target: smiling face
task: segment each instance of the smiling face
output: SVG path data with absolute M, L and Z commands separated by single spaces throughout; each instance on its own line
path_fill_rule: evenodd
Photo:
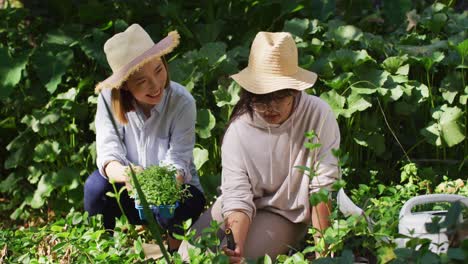
M 161 102 L 164 93 L 164 89 L 166 85 L 167 81 L 168 75 L 166 68 L 162 60 L 158 59 L 159 60 L 153 60 L 145 64 L 136 72 L 129 77 L 126 83 L 126 88 L 134 97 L 140 106 L 145 110 L 149 110 L 155 105 Z

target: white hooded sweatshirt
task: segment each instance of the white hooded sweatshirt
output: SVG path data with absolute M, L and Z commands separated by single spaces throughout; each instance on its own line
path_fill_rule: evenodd
M 286 121 L 279 125 L 269 124 L 256 114 L 251 118 L 247 113 L 241 116 L 231 123 L 224 136 L 222 147 L 222 212 L 225 217 L 234 211 L 241 211 L 247 214 L 251 221 L 257 209 L 267 210 L 278 214 L 295 223 L 310 223 L 310 211 L 309 194 L 317 191 L 321 188 L 329 188 L 340 176 L 337 160 L 330 150 L 339 148 L 340 140 L 339 128 L 332 110 L 327 103 L 317 97 L 302 92 L 297 98 L 294 111 Z M 320 148 L 311 151 L 303 146 L 308 140 L 304 134 L 312 130 L 318 135 L 314 142 L 321 144 Z M 297 166 L 313 166 L 317 176 L 311 179 L 303 170 L 294 167 Z

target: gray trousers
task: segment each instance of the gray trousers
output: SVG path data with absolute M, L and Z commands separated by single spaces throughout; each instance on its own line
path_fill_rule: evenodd
M 265 210 L 257 210 L 256 214 L 249 228 L 244 250 L 244 257 L 248 259 L 256 259 L 263 256 L 268 255 L 274 260 L 278 254 L 287 254 L 290 248 L 296 248 L 303 239 L 307 233 L 307 229 L 308 225 L 304 223 L 294 223 L 279 215 Z M 198 220 L 192 227 L 197 233 L 198 237 L 204 228 L 209 227 L 211 221 L 216 221 L 220 223 L 224 222 L 221 212 L 221 198 L 218 198 L 212 206 L 207 211 L 202 214 Z M 184 260 L 189 261 L 188 249 L 193 246 L 183 240 L 178 252 Z M 218 238 L 222 241 L 221 246 L 226 244 L 224 237 L 224 224 L 221 224 L 222 229 L 218 233 Z

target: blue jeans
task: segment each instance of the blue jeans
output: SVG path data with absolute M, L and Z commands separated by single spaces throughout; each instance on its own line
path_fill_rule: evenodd
M 113 188 L 109 181 L 105 178 L 96 169 L 87 179 L 84 188 L 84 209 L 92 216 L 101 213 L 104 217 L 104 227 L 107 229 L 114 229 L 116 221 L 115 218 L 120 217 L 122 213 L 115 198 L 106 195 L 107 192 L 114 192 Z M 189 190 L 192 196 L 184 200 L 174 212 L 174 217 L 170 219 L 157 219 L 162 228 L 168 230 L 170 235 L 173 233 L 179 234 L 183 234 L 183 230 L 180 226 L 185 220 L 192 219 L 192 224 L 196 221 L 202 212 L 206 201 L 202 192 L 190 184 L 188 190 Z M 147 223 L 139 218 L 138 212 L 135 208 L 134 199 L 129 197 L 127 190 L 124 190 L 120 196 L 120 202 L 127 217 L 130 223 L 139 225 Z M 115 183 L 117 191 L 125 185 L 121 183 Z

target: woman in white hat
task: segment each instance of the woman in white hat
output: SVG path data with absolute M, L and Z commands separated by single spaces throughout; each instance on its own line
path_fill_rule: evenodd
M 167 64 L 163 56 L 172 51 L 179 43 L 179 36 L 177 32 L 170 32 L 168 36 L 155 44 L 142 27 L 135 23 L 124 31 L 113 36 L 104 44 L 104 50 L 113 74 L 105 80 L 97 85 L 96 90 L 99 94 L 95 122 L 96 130 L 97 170 L 87 178 L 84 189 L 84 208 L 91 215 L 104 214 L 104 226 L 109 229 L 113 229 L 115 225 L 115 218 L 121 215 L 117 202 L 114 198 L 107 197 L 106 193 L 113 190 L 109 181 L 114 181 L 118 188 L 125 185 L 129 188 L 129 165 L 140 171 L 151 165 L 168 164 L 173 165 L 177 170 L 176 178 L 179 183 L 188 184 L 192 197 L 185 200 L 175 211 L 174 219 L 158 219 L 159 223 L 168 230 L 170 235 L 175 232 L 182 234 L 179 225 L 188 218 L 197 219 L 204 207 L 205 200 L 197 173 L 193 161 L 193 149 L 195 141 L 195 129 L 196 111 L 194 99 L 184 87 L 170 80 Z M 125 190 L 121 196 L 121 203 L 127 217 L 132 224 L 142 224 L 133 201 Z M 117 126 L 121 139 L 116 132 L 104 101 L 110 106 L 114 119 L 118 121 Z M 170 251 L 178 247 L 178 242 L 170 238 Z M 122 147 L 121 140 L 125 143 Z
M 338 149 L 340 141 L 339 129 L 334 115 L 330 107 L 319 98 L 308 94 L 302 91 L 314 85 L 317 78 L 316 74 L 298 67 L 297 46 L 289 33 L 277 33 L 259 32 L 254 39 L 250 53 L 248 67 L 231 77 L 243 88 L 241 98 L 234 109 L 222 142 L 222 194 L 208 211 L 202 215 L 194 227 L 199 232 L 212 220 L 224 222 L 223 228 L 230 227 L 236 244 L 234 250 L 223 249 L 233 263 L 239 262 L 244 258 L 257 258 L 267 254 L 274 259 L 279 254 L 285 254 L 306 236 L 308 224 L 312 222 L 313 226 L 322 230 L 329 225 L 329 203 L 322 203 L 311 209 L 309 196 L 321 188 L 329 188 L 340 176 L 337 160 L 332 154 L 332 149 Z M 314 131 L 320 147 L 312 151 L 303 146 L 308 140 L 304 134 L 309 131 Z M 316 176 L 311 179 L 298 166 L 307 166 L 315 170 Z M 186 259 L 188 246 L 185 241 L 179 250 L 182 256 Z

